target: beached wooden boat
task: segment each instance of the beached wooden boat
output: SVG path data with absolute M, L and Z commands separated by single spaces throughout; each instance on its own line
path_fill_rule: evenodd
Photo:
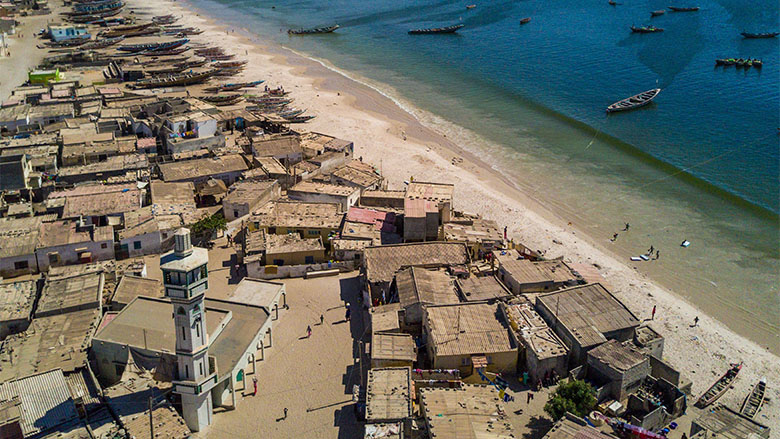
M 119 36 L 121 37 L 101 39 L 103 40 L 90 41 L 84 44 L 79 46 L 79 50 L 94 50 L 109 47 L 120 42 L 126 37 L 123 36 Z
M 235 68 L 241 67 L 248 63 L 244 60 L 240 61 L 235 61 L 219 62 L 215 62 L 210 65 L 214 68 L 222 69 Z
M 161 43 L 135 44 L 119 46 L 117 50 L 127 52 L 140 52 L 163 51 L 171 50 L 181 46 L 190 41 L 187 39 L 182 39 L 178 40 Z
M 743 403 L 739 413 L 751 419 L 755 417 L 760 410 L 763 404 L 765 399 L 766 383 L 766 379 L 762 378 L 753 388 Z
M 204 82 L 217 73 L 217 70 L 207 70 L 207 71 L 192 73 L 186 73 L 138 80 L 131 86 L 134 88 L 153 88 L 189 85 Z
M 673 12 L 692 12 L 697 11 L 701 8 L 697 7 L 677 7 L 669 6 L 668 9 L 669 9 Z
M 160 16 L 154 16 L 151 21 L 159 25 L 167 25 L 172 24 L 178 20 L 174 15 L 170 14 L 166 15 Z
M 154 24 L 150 22 L 145 23 L 135 24 L 115 26 L 107 30 L 100 32 L 99 35 L 105 38 L 117 37 L 122 36 L 126 36 L 134 33 L 154 26 Z
M 529 23 L 531 20 L 530 16 L 525 18 L 521 19 L 519 22 L 520 25 L 523 25 Z
M 743 32 L 741 34 L 744 38 L 749 39 L 750 39 L 773 38 L 779 36 L 780 32 L 753 33 Z
M 212 92 L 218 92 L 233 91 L 238 90 L 244 88 L 251 88 L 261 84 L 266 81 L 262 80 L 248 82 L 232 83 L 224 84 L 211 87 L 205 88 L 205 91 Z
M 287 118 L 295 117 L 300 115 L 306 111 L 307 110 L 299 109 L 290 109 L 286 110 L 278 111 L 277 113 L 280 117 Z
M 714 402 L 724 394 L 731 386 L 737 378 L 742 366 L 741 362 L 737 364 L 732 364 L 729 370 L 720 378 L 698 399 L 695 405 L 700 408 L 705 408 Z
M 654 26 L 644 26 L 638 27 L 631 25 L 631 29 L 633 33 L 653 33 L 662 32 L 665 30 L 662 28 L 658 28 Z
M 766 384 L 766 378 L 761 378 L 753 387 L 741 406 L 740 413 L 751 419 L 755 417 L 760 410 L 765 400 Z
M 190 50 L 188 47 L 178 47 L 178 48 L 166 50 L 160 50 L 145 52 L 140 53 L 140 55 L 145 56 L 173 56 L 178 55 Z
M 201 67 L 207 64 L 208 61 L 204 59 L 196 59 L 194 60 L 188 60 L 175 64 L 176 66 L 180 66 L 186 68 L 194 68 Z
M 282 97 L 290 94 L 290 92 L 282 89 L 269 89 L 265 91 L 267 95 L 273 97 Z
M 285 119 L 287 123 L 303 123 L 308 121 L 314 118 L 316 116 L 310 115 L 306 116 L 296 116 L 292 117 L 284 118 Z
M 450 26 L 435 28 L 430 28 L 414 29 L 407 32 L 412 35 L 427 34 L 447 34 L 456 32 L 464 26 L 463 24 L 459 24 Z
M 659 94 L 661 90 L 660 88 L 655 88 L 622 100 L 612 104 L 605 110 L 609 113 L 630 110 L 641 107 L 648 104 Z
M 651 17 L 655 17 L 659 16 L 664 15 L 666 11 L 664 10 L 657 10 L 651 12 Z
M 218 106 L 231 105 L 236 103 L 242 100 L 243 96 L 240 94 L 227 94 L 225 95 L 204 95 L 197 98 L 201 100 L 212 104 Z
M 323 27 L 307 29 L 289 29 L 287 34 L 294 35 L 302 35 L 319 34 L 332 33 L 340 27 L 339 25 L 333 25 L 331 26 Z

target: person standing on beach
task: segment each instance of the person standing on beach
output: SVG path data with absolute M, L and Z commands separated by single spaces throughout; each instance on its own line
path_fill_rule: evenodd
M 656 250 L 656 256 L 655 258 L 656 260 L 660 258 L 660 250 Z
M 283 419 L 287 419 L 288 410 L 289 409 L 285 407 L 283 411 L 284 412 L 284 416 Z
M 654 317 L 656 313 L 657 308 L 655 304 L 652 309 L 651 316 L 651 320 L 654 320 Z
M 312 330 L 310 326 L 307 326 L 307 338 L 310 338 L 312 333 Z
M 323 325 L 324 323 L 324 315 L 321 315 L 320 318 L 320 325 Z
M 694 319 L 694 325 L 692 326 L 696 327 L 698 326 L 699 318 L 697 315 Z
M 257 385 L 258 381 L 256 377 L 253 377 L 253 383 L 254 389 L 253 396 L 256 396 L 257 392 Z
M 611 239 L 612 242 L 616 241 L 618 237 L 618 233 L 614 233 L 612 238 Z
M 630 226 L 630 224 L 629 223 L 625 223 L 625 227 L 624 227 L 623 231 L 628 231 Z

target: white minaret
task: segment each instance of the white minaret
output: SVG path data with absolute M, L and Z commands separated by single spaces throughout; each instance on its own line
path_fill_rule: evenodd
M 183 417 L 191 431 L 196 432 L 211 424 L 212 416 L 212 403 L 211 390 L 216 384 L 216 370 L 210 370 L 208 358 L 208 336 L 205 323 L 204 297 L 208 287 L 208 253 L 206 249 L 191 246 L 190 230 L 183 228 L 174 233 L 174 250 L 161 256 L 160 267 L 163 273 L 165 294 L 171 301 L 176 334 L 176 351 L 178 370 L 178 379 L 174 381 L 174 392 L 181 396 Z

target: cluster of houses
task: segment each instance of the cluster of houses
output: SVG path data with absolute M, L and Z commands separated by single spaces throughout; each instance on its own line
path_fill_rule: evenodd
M 35 71 L 0 107 L 0 433 L 8 438 L 185 437 L 210 425 L 215 407 L 232 410 L 272 339 L 273 327 L 287 298 L 282 278 L 325 276 L 358 269 L 365 283 L 361 299 L 371 323 L 366 384 L 356 395 L 367 438 L 407 438 L 423 432 L 434 438 L 510 438 L 520 436 L 506 414 L 504 396 L 484 382 L 514 376 L 533 389 L 566 378 L 582 379 L 594 386 L 601 411 L 652 431 L 685 413 L 691 385 L 663 359 L 664 338 L 622 304 L 593 267 L 547 259 L 511 240 L 496 222 L 455 210 L 456 189 L 452 184 L 413 180 L 393 191 L 375 167 L 355 156 L 352 142 L 320 133 L 291 129 L 289 124 L 243 106 L 220 107 L 191 95 L 187 87 L 168 87 L 149 94 L 107 80 L 101 63 L 80 63 Z M 208 298 L 208 242 L 225 231 L 235 251 L 241 282 L 228 301 Z M 768 429 L 724 408 L 697 422 L 702 432 L 724 433 L 722 419 L 768 438 Z M 550 438 L 613 437 L 567 415 L 545 437 Z M 53 24 L 48 31 L 53 41 L 92 37 L 88 26 Z M 148 278 L 143 257 L 158 255 L 163 281 Z

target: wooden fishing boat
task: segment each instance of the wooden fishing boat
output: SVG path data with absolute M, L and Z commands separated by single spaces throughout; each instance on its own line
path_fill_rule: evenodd
M 220 55 L 215 55 L 205 56 L 211 61 L 225 61 L 233 59 L 236 56 L 232 54 L 224 54 Z
M 695 405 L 700 408 L 705 408 L 714 402 L 724 394 L 731 386 L 737 378 L 743 364 L 741 363 L 731 365 L 730 369 L 707 390 L 697 401 Z
M 316 28 L 306 29 L 289 29 L 288 32 L 289 35 L 302 35 L 319 34 L 332 33 L 340 27 L 339 25 L 332 25 L 332 26 Z
M 288 109 L 290 110 L 285 110 L 277 112 L 277 115 L 284 118 L 289 118 L 293 117 L 298 116 L 305 112 L 307 110 L 299 109 Z
M 297 116 L 286 118 L 285 119 L 287 123 L 303 123 L 308 121 L 314 118 L 316 116 L 310 115 L 306 116 Z
M 669 9 L 673 12 L 692 12 L 697 11 L 701 8 L 697 7 L 677 7 L 669 6 L 668 9 Z
M 753 62 L 753 67 L 760 68 L 763 66 L 763 62 L 762 60 L 754 59 Z
M 172 24 L 177 21 L 177 19 L 174 15 L 170 14 L 169 15 L 159 16 L 155 16 L 152 18 L 152 22 L 161 25 L 167 25 Z
M 242 100 L 243 96 L 240 94 L 227 94 L 225 95 L 214 95 L 216 96 L 208 95 L 204 95 L 197 98 L 201 100 L 212 104 L 218 106 L 232 105 Z
M 153 26 L 154 24 L 150 22 L 145 23 L 135 24 L 115 26 L 107 30 L 100 32 L 99 35 L 105 38 L 117 37 L 122 36 L 126 36 L 135 32 L 143 30 Z
M 716 59 L 716 66 L 730 66 L 735 65 L 737 60 L 732 58 L 727 58 L 729 59 Z
M 520 25 L 523 25 L 529 23 L 531 20 L 530 16 L 525 18 L 521 19 L 519 22 Z
M 140 55 L 145 56 L 173 56 L 178 55 L 190 50 L 188 47 L 180 47 L 175 49 L 165 50 L 160 50 L 140 53 Z
M 426 34 L 447 34 L 456 32 L 464 26 L 463 24 L 458 24 L 445 27 L 416 29 L 408 31 L 408 33 L 413 35 Z
M 750 39 L 773 38 L 779 36 L 780 32 L 755 33 L 742 32 L 741 34 L 744 38 L 749 39 Z
M 232 68 L 236 68 L 244 66 L 248 62 L 244 60 L 239 61 L 217 62 L 213 62 L 211 66 L 214 68 L 223 69 Z
M 751 419 L 755 417 L 760 410 L 763 404 L 765 399 L 766 383 L 766 379 L 762 378 L 753 388 L 743 403 L 739 413 Z
M 207 70 L 207 71 L 191 73 L 186 73 L 138 80 L 131 86 L 134 88 L 150 88 L 167 87 L 189 85 L 206 81 L 218 72 L 215 70 Z
M 467 5 L 466 8 L 468 10 L 476 8 L 476 5 L 474 4 L 470 4 L 472 5 Z
M 290 94 L 290 92 L 282 89 L 270 89 L 266 91 L 266 95 L 273 97 L 282 97 Z
M 258 80 L 258 81 L 235 83 L 230 83 L 206 88 L 205 91 L 214 92 L 218 92 L 233 91 L 238 90 L 242 88 L 251 88 L 256 86 L 266 81 L 263 80 Z
M 197 59 L 195 60 L 190 60 L 184 61 L 176 64 L 174 65 L 182 67 L 187 68 L 195 68 L 205 66 L 208 61 L 204 59 Z
M 113 38 L 106 38 L 101 40 L 91 41 L 83 45 L 79 46 L 79 50 L 91 50 L 100 49 L 104 48 L 109 47 L 120 42 L 126 38 L 123 36 Z
M 633 33 L 653 33 L 662 32 L 665 30 L 662 28 L 658 28 L 654 26 L 644 26 L 638 27 L 631 25 L 631 29 Z
M 186 39 L 181 39 L 173 41 L 161 43 L 135 44 L 129 45 L 125 45 L 118 47 L 118 51 L 131 52 L 140 52 L 161 51 L 165 51 L 177 48 L 185 44 L 190 40 Z
M 664 15 L 666 11 L 664 10 L 657 10 L 651 12 L 651 17 L 655 17 L 659 16 Z
M 606 108 L 607 113 L 631 110 L 637 108 L 647 105 L 659 94 L 661 90 L 660 88 L 649 90 L 617 102 Z
M 194 53 L 198 55 L 204 56 L 208 56 L 219 55 L 224 54 L 224 53 L 223 49 L 215 47 L 208 47 L 206 48 L 197 48 Z

